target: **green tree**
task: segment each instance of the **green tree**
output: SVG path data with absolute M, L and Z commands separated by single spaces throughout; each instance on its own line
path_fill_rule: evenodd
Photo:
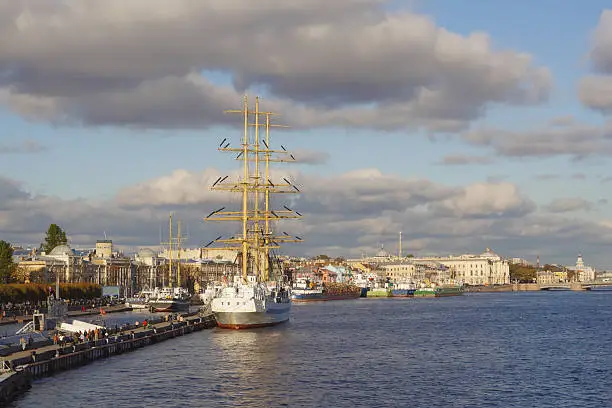
M 512 262 L 509 266 L 510 273 L 510 277 L 511 281 L 528 282 L 533 282 L 537 275 L 535 267 L 525 266 L 518 264 L 512 264 Z
M 0 240 L 0 281 L 7 284 L 9 280 L 14 267 L 13 258 L 13 249 L 10 243 Z
M 65 231 L 60 227 L 56 224 L 51 224 L 48 229 L 46 234 L 45 241 L 41 245 L 42 250 L 48 253 L 57 246 L 67 244 L 67 239 Z
M 330 260 L 330 257 L 328 255 L 322 254 L 317 256 L 314 258 L 317 260 Z

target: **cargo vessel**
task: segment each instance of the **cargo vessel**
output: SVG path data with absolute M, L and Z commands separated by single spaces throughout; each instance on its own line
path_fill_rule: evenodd
M 416 289 L 417 288 L 409 288 L 401 289 L 393 288 L 395 289 L 391 289 L 391 297 L 413 297 L 415 293 Z
M 414 293 L 414 297 L 439 297 L 456 296 L 463 295 L 463 287 L 458 285 L 449 285 L 447 286 L 435 286 L 421 287 L 416 289 Z
M 305 287 L 297 283 L 292 290 L 291 297 L 294 302 L 326 301 L 337 300 L 343 300 L 359 298 L 361 295 L 361 288 L 355 285 L 346 283 L 330 283 L 319 285 L 307 285 Z
M 367 298 L 393 297 L 392 296 L 392 292 L 390 288 L 381 287 L 377 288 L 369 288 L 367 292 Z

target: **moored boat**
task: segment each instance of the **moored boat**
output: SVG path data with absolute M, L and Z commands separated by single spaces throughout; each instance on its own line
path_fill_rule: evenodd
M 185 289 L 181 288 L 164 287 L 162 288 L 155 288 L 151 296 L 149 297 L 148 304 L 152 312 L 184 312 L 189 311 L 190 301 L 189 294 Z
M 367 293 L 367 297 L 369 298 L 388 297 L 392 297 L 392 292 L 390 288 L 383 287 L 380 287 L 376 288 L 370 288 Z
M 328 283 L 318 287 L 312 288 L 293 287 L 291 297 L 293 301 L 298 302 L 323 301 L 356 299 L 360 297 L 362 292 L 361 288 L 355 285 L 347 283 Z
M 463 295 L 463 287 L 458 285 L 444 285 L 442 286 L 435 286 L 421 287 L 416 289 L 414 293 L 414 297 L 437 297 L 456 296 Z
M 241 233 L 228 239 L 217 238 L 210 242 L 206 247 L 216 242 L 221 242 L 237 250 L 241 268 L 241 274 L 233 277 L 233 280 L 215 294 L 209 306 L 220 328 L 245 329 L 276 325 L 288 321 L 291 307 L 290 288 L 283 273 L 279 268 L 272 251 L 284 242 L 301 242 L 301 238 L 293 237 L 286 233 L 274 235 L 271 222 L 279 219 L 300 218 L 301 214 L 284 205 L 284 210 L 271 208 L 271 195 L 277 193 L 299 193 L 299 189 L 285 177 L 282 182 L 274 181 L 269 173 L 270 162 L 279 162 L 295 161 L 294 157 L 281 146 L 282 150 L 273 149 L 269 137 L 271 113 L 259 111 L 259 100 L 256 98 L 255 109 L 250 108 L 245 95 L 243 109 L 229 112 L 242 114 L 244 120 L 244 132 L 240 146 L 235 148 L 231 147 L 226 137 L 219 145 L 219 150 L 238 154 L 235 158 L 243 163 L 241 180 L 235 181 L 227 180 L 229 176 L 220 176 L 212 185 L 211 189 L 239 193 L 242 197 L 242 207 L 240 211 L 224 211 L 225 207 L 211 212 L 204 220 L 211 221 L 241 221 Z M 260 137 L 260 129 L 265 125 L 265 139 Z M 248 131 L 253 126 L 253 132 Z
M 413 297 L 415 293 L 416 289 L 417 288 L 408 288 L 404 289 L 392 289 L 391 292 L 391 297 Z
M 235 329 L 255 328 L 275 325 L 288 321 L 291 307 L 291 301 L 288 295 L 288 291 L 281 285 L 273 289 L 262 283 L 258 283 L 255 276 L 250 276 L 247 282 L 237 282 L 222 289 L 218 295 L 212 301 L 211 308 L 217 321 L 218 326 L 222 328 Z M 242 277 L 237 277 L 239 281 Z

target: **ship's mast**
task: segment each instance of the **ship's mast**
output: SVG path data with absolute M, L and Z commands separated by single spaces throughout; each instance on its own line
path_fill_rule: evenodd
M 270 247 L 269 249 L 270 241 L 270 192 L 269 188 L 270 172 L 270 161 L 271 155 L 269 151 L 270 141 L 269 133 L 270 127 L 270 113 L 266 113 L 265 138 L 267 148 L 265 154 L 265 176 L 264 185 L 266 186 L 265 193 L 265 224 L 264 228 L 265 246 L 264 252 L 265 260 L 265 267 L 264 278 L 266 281 L 269 277 L 270 267 Z
M 178 262 L 177 265 L 177 287 L 181 287 L 181 279 L 180 275 L 181 261 L 181 222 L 179 218 L 178 222 L 177 241 Z
M 219 241 L 231 245 L 225 249 L 242 249 L 242 278 L 246 281 L 249 271 L 250 262 L 259 280 L 268 280 L 269 249 L 278 248 L 280 242 L 301 242 L 301 238 L 293 237 L 286 233 L 274 237 L 271 226 L 272 220 L 300 218 L 301 214 L 284 206 L 284 210 L 272 210 L 270 203 L 270 194 L 299 193 L 299 189 L 286 178 L 283 178 L 284 183 L 273 183 L 270 179 L 270 162 L 291 162 L 296 160 L 281 144 L 282 151 L 271 149 L 269 130 L 272 126 L 281 126 L 270 124 L 270 118 L 273 113 L 260 111 L 259 98 L 255 99 L 255 110 L 249 110 L 247 97 L 245 95 L 242 110 L 231 110 L 225 112 L 242 114 L 245 122 L 241 148 L 232 148 L 226 137 L 219 146 L 219 151 L 238 153 L 235 159 L 243 161 L 243 176 L 239 182 L 226 181 L 229 176 L 219 177 L 212 185 L 211 189 L 242 193 L 242 211 L 223 211 L 225 207 L 215 210 L 205 217 L 205 221 L 242 221 L 242 235 L 226 239 L 218 238 L 208 243 L 205 247 Z M 261 159 L 265 160 L 265 180 L 261 180 Z M 250 126 L 255 126 L 255 131 L 251 142 L 248 132 Z M 265 126 L 265 140 L 260 137 L 260 126 Z M 266 115 L 265 123 L 261 123 L 260 115 Z M 255 123 L 249 123 L 252 116 Z M 249 203 L 251 193 L 253 204 Z M 262 265 L 262 258 L 265 258 L 265 265 Z M 260 205 L 264 197 L 264 206 Z
M 169 219 L 169 243 L 168 241 L 169 248 L 169 271 L 168 275 L 169 285 L 171 287 L 173 287 L 172 270 L 173 270 L 172 265 L 172 259 L 173 255 L 172 250 L 172 214 L 170 214 Z
M 245 282 L 247 280 L 248 268 L 248 252 L 249 248 L 248 241 L 248 206 L 249 180 L 249 149 L 248 126 L 248 98 L 246 94 L 244 97 L 244 105 L 243 109 L 244 115 L 243 155 L 243 160 L 244 164 L 243 171 L 243 194 L 242 217 L 243 232 L 242 233 L 242 277 Z
M 255 102 L 255 121 L 254 144 L 254 162 L 255 168 L 253 177 L 254 189 L 254 214 L 253 233 L 255 253 L 253 254 L 254 268 L 258 273 L 258 278 L 265 280 L 261 273 L 261 254 L 262 256 L 260 241 L 261 235 L 260 224 L 259 220 L 260 216 L 259 209 L 259 185 L 260 183 L 259 168 L 259 97 L 256 97 Z

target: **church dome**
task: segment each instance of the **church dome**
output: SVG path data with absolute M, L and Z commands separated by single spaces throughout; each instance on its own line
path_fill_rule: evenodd
M 484 257 L 494 257 L 498 258 L 500 256 L 494 252 L 494 251 L 489 248 L 486 248 L 484 252 L 479 256 Z
M 65 255 L 71 256 L 75 255 L 74 251 L 67 245 L 59 245 L 52 249 L 49 255 L 62 256 L 67 256 Z
M 138 251 L 138 257 L 141 258 L 152 258 L 156 257 L 156 255 L 154 251 L 148 248 L 143 248 Z

